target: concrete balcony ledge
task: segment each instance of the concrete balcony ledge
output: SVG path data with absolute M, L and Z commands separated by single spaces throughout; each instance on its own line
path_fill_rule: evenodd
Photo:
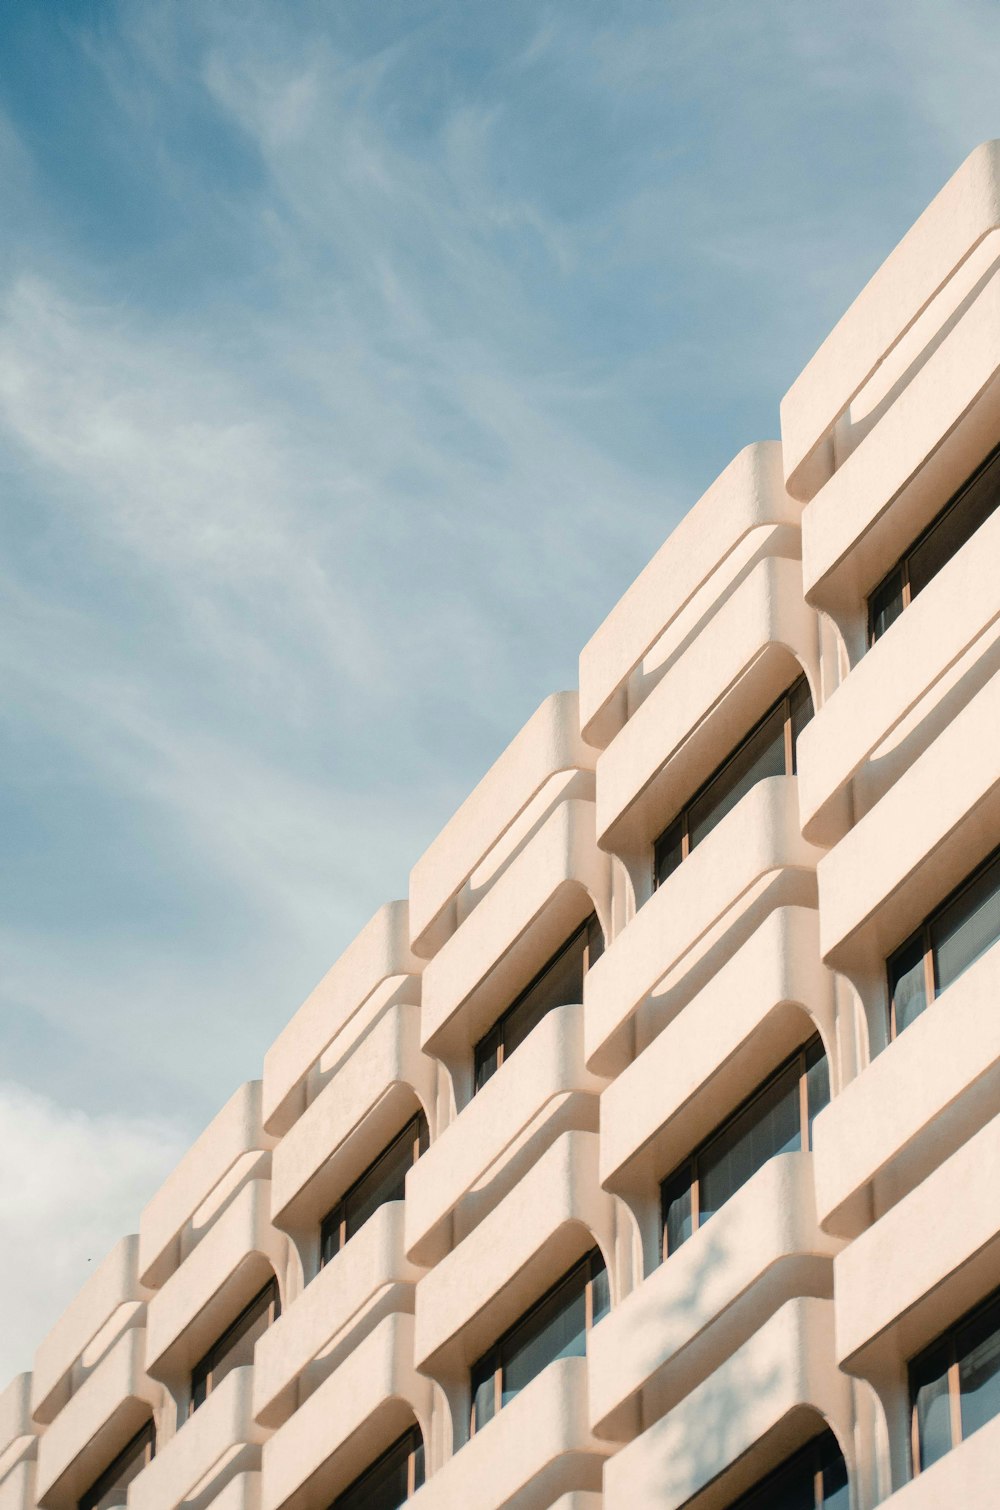
M 583 1058 L 583 1005 L 566 1005 L 548 1012 L 518 1049 L 515 1058 L 508 1059 L 421 1158 L 408 1178 L 406 1209 L 407 1252 L 419 1263 L 433 1263 L 483 1219 L 564 1130 L 597 1131 L 599 1093 L 606 1083 L 586 1070 Z
M 758 782 L 637 912 L 585 978 L 585 1053 L 589 1068 L 606 1075 L 622 1070 L 630 1057 L 636 1016 L 655 993 L 693 996 L 771 910 L 789 904 L 815 905 L 815 868 L 821 852 L 802 838 L 799 825 L 796 778 L 777 776 Z
M 816 1195 L 819 1218 L 825 1229 L 846 1237 L 856 1237 L 871 1223 L 873 1211 L 885 1212 L 923 1180 L 993 1116 L 1000 1097 L 1000 1016 L 995 1009 L 1000 991 L 1000 948 L 985 953 L 820 1113 L 814 1125 Z M 967 1231 L 971 1218 L 967 1212 L 961 1225 Z
M 37 1438 L 31 1418 L 30 1403 L 32 1375 L 26 1372 L 14 1377 L 0 1396 L 0 1510 L 4 1507 L 4 1486 L 9 1478 L 14 1483 L 14 1470 L 35 1457 Z M 27 1476 L 18 1474 L 23 1482 Z
M 514 1510 L 600 1510 L 601 1468 L 613 1445 L 595 1439 L 588 1427 L 587 1387 L 588 1371 L 586 1358 L 568 1358 L 551 1363 L 525 1389 L 455 1453 L 408 1502 L 413 1510 Z
M 264 1445 L 260 1510 L 310 1510 L 327 1505 L 417 1419 L 426 1442 L 429 1437 L 431 1384 L 413 1370 L 413 1317 L 395 1314 L 384 1319 Z
M 147 1370 L 178 1383 L 274 1273 L 282 1271 L 286 1242 L 270 1225 L 270 1182 L 256 1179 L 245 1186 L 213 1228 L 148 1305 Z
M 36 1502 L 34 1491 L 35 1462 L 24 1458 L 0 1473 L 0 1510 L 35 1510 Z
M 305 1078 L 337 1037 L 348 1033 L 372 1002 L 379 1010 L 394 991 L 404 987 L 415 996 L 419 988 L 410 977 L 418 975 L 423 965 L 409 949 L 409 906 L 404 900 L 386 903 L 351 942 L 267 1051 L 264 1061 L 261 1114 L 265 1128 L 274 1135 L 285 1134 L 305 1107 Z
M 261 1083 L 253 1080 L 239 1088 L 188 1151 L 141 1214 L 139 1236 L 138 1265 L 140 1283 L 150 1287 L 161 1287 L 244 1181 L 267 1171 L 274 1140 L 263 1133 L 261 1123 Z
M 545 699 L 414 866 L 410 876 L 410 925 L 414 948 L 421 954 L 434 954 L 457 927 L 456 900 L 476 870 L 558 776 L 578 770 L 592 771 L 597 753 L 580 736 L 578 696 L 575 692 L 559 692 Z
M 381 1014 L 281 1142 L 272 1159 L 272 1217 L 276 1224 L 289 1229 L 318 1223 L 341 1194 L 378 1154 L 419 1106 L 433 1108 L 436 1065 L 420 1051 L 420 1007 L 397 1002 Z
M 404 1202 L 390 1202 L 380 1207 L 338 1254 L 313 1279 L 258 1342 L 255 1355 L 254 1416 L 261 1424 L 271 1428 L 281 1425 L 301 1399 L 311 1394 L 351 1349 L 391 1311 L 413 1311 L 413 1287 L 423 1271 L 406 1260 L 404 1249 Z
M 759 561 L 729 594 L 682 655 L 678 657 L 598 760 L 596 826 L 600 846 L 614 852 L 631 853 L 644 846 L 675 814 L 679 800 L 697 789 L 706 775 L 724 760 L 742 735 L 805 668 L 815 686 L 819 683 L 816 615 L 803 601 L 800 562 L 776 555 Z
M 37 1503 L 45 1510 L 69 1510 L 150 1416 L 162 1398 L 162 1390 L 144 1374 L 145 1331 L 134 1327 L 122 1336 L 39 1439 L 37 1474 Z
M 942 1510 L 944 1506 L 959 1510 L 994 1510 L 997 1502 L 997 1464 L 1000 1459 L 1000 1418 L 994 1418 L 933 1465 L 881 1502 L 880 1510 Z
M 800 507 L 785 491 L 781 473 L 781 450 L 777 442 L 760 442 L 742 450 L 682 520 L 584 648 L 580 658 L 580 718 L 585 738 L 603 748 L 620 731 L 627 716 L 626 689 L 638 668 L 670 626 L 683 624 L 678 642 L 717 607 L 729 589 L 733 579 L 762 544 L 773 545 L 798 531 Z
M 963 687 L 970 680 L 963 657 L 975 646 L 977 677 L 986 679 L 981 658 L 988 643 L 996 644 L 996 628 L 1000 615 L 1000 582 L 995 565 L 1000 556 L 1000 511 L 989 518 L 863 658 L 802 733 L 799 745 L 799 794 L 804 834 L 819 843 L 834 844 L 847 832 L 839 798 L 850 782 L 862 772 L 866 781 L 856 792 L 862 814 L 872 806 L 869 789 L 884 790 L 904 773 L 954 715 L 956 702 L 968 699 Z
M 852 1410 L 849 1381 L 834 1367 L 832 1301 L 810 1298 L 788 1301 L 744 1345 L 669 1412 L 611 1458 L 605 1468 L 604 1510 L 634 1510 L 640 1506 L 656 1506 L 658 1510 L 722 1510 L 827 1423 L 843 1445 L 851 1443 Z
M 636 1436 L 640 1422 L 656 1421 L 695 1383 L 724 1362 L 787 1301 L 799 1296 L 830 1296 L 833 1292 L 833 1257 L 840 1243 L 822 1234 L 816 1221 L 810 1154 L 781 1154 L 764 1165 L 703 1228 L 645 1279 L 592 1333 L 591 1425 L 600 1435 L 624 1440 Z
M 837 1355 L 842 1367 L 869 1377 L 899 1358 L 911 1358 L 994 1287 L 1000 1268 L 1000 1116 L 995 1117 L 838 1255 L 835 1267 L 837 1304 Z M 905 1268 L 896 1261 L 900 1252 L 909 1255 Z
M 834 1042 L 833 999 L 830 979 L 818 957 L 818 918 L 814 909 L 783 906 L 770 914 L 719 970 L 603 1092 L 601 1100 L 601 1184 L 617 1193 L 649 1191 L 721 1122 L 786 1057 L 814 1031 L 819 1030 L 828 1046 Z
M 965 262 L 971 252 L 1000 221 L 1000 146 L 990 141 L 976 148 L 890 254 L 787 392 L 781 404 L 781 429 L 786 481 L 790 492 L 797 498 L 809 499 L 833 472 L 833 429 L 840 417 L 923 311 Z
M 133 1233 L 119 1241 L 79 1291 L 36 1352 L 34 1372 L 31 1378 L 31 1413 L 40 1423 L 50 1422 L 124 1329 L 144 1322 L 146 1300 L 151 1292 L 139 1285 L 137 1272 L 139 1240 Z
M 569 1131 L 561 1135 L 503 1201 L 458 1246 L 421 1280 L 417 1287 L 415 1349 L 417 1367 L 440 1376 L 457 1377 L 580 1257 L 598 1242 L 607 1256 L 612 1253 L 613 1201 L 597 1184 L 597 1134 Z
M 225 1484 L 206 1506 L 204 1510 L 259 1510 L 260 1482 L 260 1474 L 256 1471 L 247 1471 L 239 1474 Z
M 553 811 L 475 909 L 427 966 L 423 978 L 423 1046 L 426 1052 L 444 1057 L 464 1054 L 575 929 L 596 908 L 607 937 L 611 862 L 595 845 L 593 802 L 570 798 Z
M 251 1405 L 253 1367 L 241 1367 L 230 1372 L 196 1412 L 186 1420 L 174 1436 L 157 1448 L 156 1455 L 134 1482 L 129 1491 L 129 1510 L 180 1510 L 214 1504 L 227 1483 L 258 1468 L 263 1432 L 253 1423 Z
M 850 973 L 852 969 L 870 970 L 873 959 L 882 961 L 989 852 L 1000 838 L 1000 778 L 996 758 L 996 731 L 1000 724 L 1000 674 L 996 674 L 958 711 L 887 793 L 818 864 L 822 955 L 829 966 Z

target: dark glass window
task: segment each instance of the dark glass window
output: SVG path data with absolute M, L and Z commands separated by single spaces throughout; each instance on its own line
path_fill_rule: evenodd
M 321 1267 L 328 1263 L 383 1204 L 404 1199 L 406 1174 L 428 1146 L 428 1127 L 423 1112 L 409 1121 L 388 1146 L 349 1189 L 324 1219 L 321 1226 Z
M 916 1472 L 925 1469 L 987 1422 L 1000 1415 L 1000 1292 L 995 1293 L 962 1319 L 909 1364 L 913 1463 Z
M 729 1510 L 850 1510 L 847 1468 L 835 1436 L 829 1431 L 824 1431 L 731 1506 Z
M 872 593 L 868 601 L 869 643 L 874 644 L 919 593 L 971 537 L 1000 504 L 1000 448 L 998 448 L 947 504 Z
M 745 794 L 760 781 L 770 776 L 795 774 L 797 738 L 812 716 L 813 708 L 807 680 L 801 676 L 776 702 L 699 790 L 654 843 L 654 879 L 657 887 L 678 867 L 691 851 L 736 805 Z
M 593 914 L 573 934 L 475 1046 L 475 1091 L 479 1090 L 549 1011 L 559 1006 L 582 1002 L 584 975 L 603 953 L 604 939 L 597 917 Z
M 770 1159 L 780 1153 L 810 1148 L 813 1119 L 830 1100 L 828 1061 L 819 1036 L 811 1039 L 762 1084 L 744 1104 L 661 1185 L 664 1258 L 671 1254 L 717 1211 Z
M 78 1510 L 111 1510 L 115 1507 L 126 1507 L 128 1487 L 151 1460 L 155 1454 L 155 1428 L 151 1420 L 138 1432 L 78 1502 Z
M 480 1429 L 550 1363 L 562 1358 L 585 1355 L 587 1332 L 610 1310 L 609 1280 L 601 1252 L 596 1248 L 564 1275 L 472 1368 L 473 1430 Z
M 419 1428 L 415 1426 L 402 1436 L 335 1500 L 329 1510 L 397 1510 L 424 1484 L 424 1446 Z
M 1000 852 L 996 852 L 953 892 L 887 960 L 891 1036 L 896 1037 L 936 998 L 1000 938 Z
M 277 1282 L 273 1278 L 254 1298 L 197 1364 L 192 1373 L 190 1410 L 195 1412 L 228 1373 L 239 1367 L 253 1365 L 256 1342 L 281 1313 Z

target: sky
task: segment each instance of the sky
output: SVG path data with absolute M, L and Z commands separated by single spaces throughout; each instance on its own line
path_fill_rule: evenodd
M 546 694 L 575 685 L 579 649 L 686 510 L 745 443 L 777 434 L 779 398 L 880 261 L 973 146 L 1000 131 L 1000 29 L 993 0 L 890 0 L 803 5 L 800 0 L 503 0 L 19 0 L 0 19 L 0 1377 L 29 1367 L 34 1347 L 186 1147 L 239 1084 L 259 1075 L 263 1050 L 381 902 L 405 895 L 411 864 Z

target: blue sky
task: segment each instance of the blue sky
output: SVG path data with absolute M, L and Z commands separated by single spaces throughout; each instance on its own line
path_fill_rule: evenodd
M 744 443 L 776 434 L 779 397 L 868 276 L 971 148 L 999 131 L 1000 26 L 989 0 L 802 3 L 387 0 L 21 2 L 0 21 L 0 608 L 3 906 L 0 922 L 0 1241 L 12 1315 L 0 1328 L 0 1378 L 29 1364 L 33 1346 L 186 1145 L 240 1081 L 258 1074 L 263 1049 L 380 902 L 404 894 L 411 863 L 547 691 L 575 684 L 578 650 L 682 514 Z

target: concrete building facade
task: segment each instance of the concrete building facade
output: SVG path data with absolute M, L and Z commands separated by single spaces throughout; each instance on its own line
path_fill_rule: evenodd
M 349 946 L 268 1051 L 260 1078 L 234 1094 L 40 1345 L 33 1368 L 0 1396 L 0 1510 L 359 1510 L 781 1510 L 993 1510 L 1000 1501 L 1000 639 L 1000 142 L 974 151 L 874 276 L 781 402 L 781 440 L 744 449 L 690 511 L 582 651 L 578 689 L 547 698 L 414 867 L 407 900 L 387 903 Z

